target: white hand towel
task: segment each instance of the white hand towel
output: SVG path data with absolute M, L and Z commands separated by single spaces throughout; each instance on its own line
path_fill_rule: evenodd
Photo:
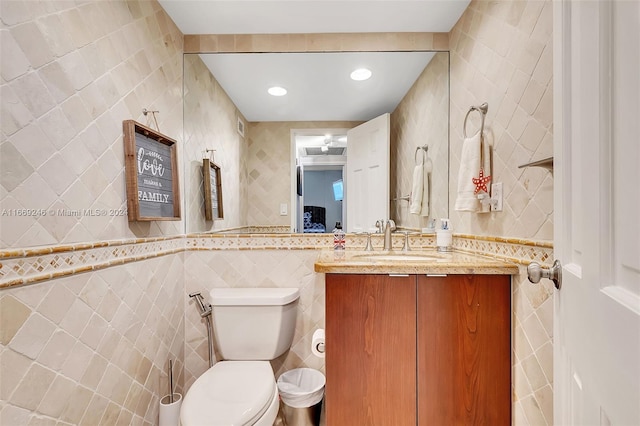
M 410 209 L 410 213 L 415 214 L 420 214 L 422 206 L 423 193 L 424 189 L 424 164 L 414 166 L 411 198 Z
M 429 181 L 432 170 L 432 163 L 430 159 L 426 159 L 424 164 L 416 165 L 414 168 L 411 197 L 410 206 L 410 213 L 422 216 L 429 216 L 429 195 L 430 183 Z
M 480 131 L 474 135 L 464 140 L 462 148 L 460 169 L 458 175 L 458 187 L 456 203 L 454 207 L 456 211 L 467 211 L 474 212 L 480 210 L 480 203 L 475 192 L 475 186 L 472 179 L 479 177 L 480 163 L 481 137 Z M 486 140 L 483 142 L 484 154 L 484 175 L 488 177 L 491 173 L 490 166 L 490 147 Z
M 420 213 L 420 216 L 427 217 L 429 216 L 429 207 L 430 197 L 429 193 L 430 189 L 430 180 L 431 174 L 433 167 L 431 160 L 427 158 L 424 168 L 423 190 L 422 195 L 422 201 Z

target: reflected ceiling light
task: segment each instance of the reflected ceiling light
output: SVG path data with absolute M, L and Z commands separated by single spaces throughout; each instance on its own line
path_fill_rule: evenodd
M 328 152 L 329 147 L 327 145 L 323 145 L 322 147 L 321 145 L 321 152 Z
M 268 93 L 273 96 L 283 96 L 287 94 L 287 90 L 285 88 L 277 86 L 275 86 L 268 89 Z
M 364 68 L 360 68 L 353 71 L 350 76 L 353 80 L 357 81 L 361 81 L 369 79 L 371 77 L 372 73 L 369 69 Z

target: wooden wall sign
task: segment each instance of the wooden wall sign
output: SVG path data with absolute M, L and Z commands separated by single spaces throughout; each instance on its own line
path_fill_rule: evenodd
M 132 120 L 125 120 L 123 123 L 128 214 L 129 221 L 180 220 L 180 206 L 179 176 L 177 162 L 176 141 L 152 129 Z
M 205 206 L 205 219 L 208 220 L 222 219 L 223 215 L 222 192 L 220 168 L 208 159 L 203 159 L 203 175 Z

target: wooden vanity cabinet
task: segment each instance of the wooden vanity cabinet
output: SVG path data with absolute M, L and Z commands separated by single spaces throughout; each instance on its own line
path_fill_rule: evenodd
M 420 275 L 391 276 L 387 275 L 326 274 L 326 421 L 328 426 L 355 425 L 407 426 L 412 425 L 511 425 L 511 328 L 510 275 L 451 275 L 439 277 Z
M 326 419 L 327 426 L 384 425 L 416 425 L 416 419 L 416 309 L 416 276 L 326 274 L 326 284 L 325 367 L 327 380 L 325 389 Z
M 511 306 L 510 275 L 449 275 L 445 277 L 428 277 L 423 275 L 417 277 L 417 320 L 418 350 L 417 364 L 418 386 L 418 425 L 490 425 L 495 426 L 511 424 Z

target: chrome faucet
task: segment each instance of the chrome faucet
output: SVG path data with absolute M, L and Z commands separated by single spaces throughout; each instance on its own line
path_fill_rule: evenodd
M 393 246 L 392 241 L 392 231 L 396 231 L 396 226 L 394 221 L 390 219 L 386 221 L 384 229 L 384 242 L 383 251 L 387 251 L 391 250 Z

